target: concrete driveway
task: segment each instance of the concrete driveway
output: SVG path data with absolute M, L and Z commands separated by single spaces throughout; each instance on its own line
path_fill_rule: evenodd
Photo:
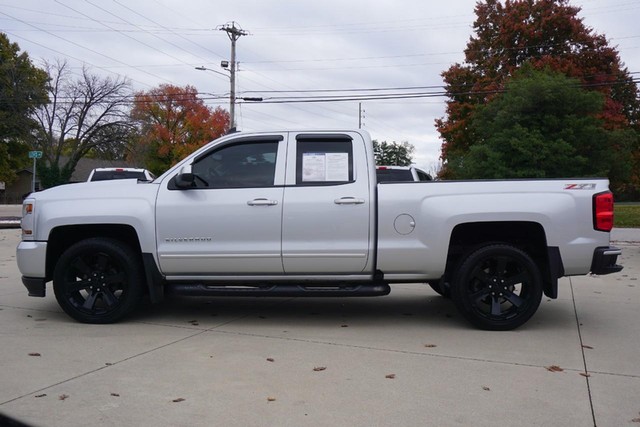
M 512 332 L 488 332 L 472 329 L 457 313 L 451 303 L 420 284 L 395 286 L 388 297 L 339 299 L 290 299 L 174 298 L 156 306 L 144 306 L 131 318 L 121 324 L 98 326 L 75 323 L 60 310 L 49 286 L 47 298 L 29 298 L 21 283 L 14 257 L 20 230 L 0 229 L 0 413 L 35 426 L 420 426 L 485 426 L 508 425 L 533 426 L 640 426 L 640 246 L 623 235 L 623 272 L 611 276 L 562 278 L 558 300 L 544 299 L 538 312 L 524 327 Z

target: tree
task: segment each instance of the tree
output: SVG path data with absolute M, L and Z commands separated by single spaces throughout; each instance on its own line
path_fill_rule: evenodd
M 46 69 L 50 77 L 50 82 L 48 87 L 50 102 L 37 110 L 35 116 L 40 125 L 36 134 L 38 146 L 42 149 L 46 164 L 39 168 L 39 174 L 44 188 L 68 182 L 79 160 L 89 153 L 119 151 L 128 139 L 132 129 L 128 121 L 128 108 L 130 89 L 128 81 L 123 78 L 102 78 L 91 73 L 87 68 L 83 68 L 80 76 L 72 76 L 65 61 L 54 64 L 45 63 Z
M 31 135 L 37 123 L 31 117 L 35 109 L 47 102 L 47 93 L 46 89 L 47 75 L 44 71 L 34 66 L 26 52 L 19 53 L 19 45 L 11 43 L 5 34 L 0 33 L 0 182 L 10 182 L 14 180 L 16 170 L 29 164 L 27 153 L 32 142 Z
M 398 143 L 396 142 L 388 143 L 385 141 L 379 142 L 374 139 L 373 145 L 376 164 L 380 165 L 397 166 L 407 166 L 411 165 L 415 148 L 413 145 L 407 142 Z
M 604 94 L 580 88 L 579 81 L 551 71 L 539 71 L 530 66 L 524 66 L 507 85 L 505 92 L 496 96 L 487 104 L 478 108 L 471 122 L 476 142 L 464 155 L 454 154 L 450 156 L 450 169 L 461 178 L 538 178 L 596 176 L 609 176 L 617 178 L 612 184 L 615 188 L 628 179 L 630 169 L 630 148 L 627 143 L 618 146 L 616 150 L 612 149 L 612 142 L 622 143 L 627 139 L 617 130 L 607 130 L 600 115 L 604 107 Z
M 474 24 L 474 33 L 467 45 L 464 64 L 455 64 L 443 73 L 448 97 L 446 117 L 436 120 L 436 126 L 443 140 L 442 158 L 445 162 L 442 177 L 456 178 L 456 168 L 449 168 L 449 159 L 462 156 L 477 142 L 470 124 L 478 108 L 487 103 L 503 90 L 509 80 L 523 64 L 529 64 L 536 69 L 550 69 L 577 79 L 584 88 L 601 93 L 604 97 L 603 108 L 599 114 L 604 128 L 611 130 L 640 129 L 640 105 L 637 88 L 627 69 L 623 65 L 616 50 L 608 45 L 606 38 L 586 27 L 577 15 L 581 9 L 569 5 L 569 0 L 506 0 L 504 4 L 497 0 L 485 0 L 477 3 L 475 10 L 477 18 Z M 636 145 L 633 151 L 637 160 L 634 179 L 639 182 L 640 148 Z
M 196 89 L 191 86 L 180 87 L 164 84 L 147 92 L 140 92 L 135 95 L 135 105 L 131 112 L 131 117 L 136 124 L 136 133 L 133 139 L 131 157 L 143 162 L 148 169 L 157 174 L 161 174 L 188 154 L 206 143 L 223 135 L 229 129 L 230 117 L 228 112 L 219 107 L 213 110 L 206 106 L 202 100 L 198 98 Z

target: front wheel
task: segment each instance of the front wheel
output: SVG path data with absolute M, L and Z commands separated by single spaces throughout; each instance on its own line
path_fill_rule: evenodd
M 483 247 L 470 254 L 462 263 L 456 274 L 451 289 L 452 299 L 461 313 L 475 326 L 487 330 L 510 330 L 519 327 L 532 317 L 541 302 L 543 288 L 541 275 L 538 267 L 528 254 L 518 248 L 504 244 L 496 244 Z
M 61 255 L 54 270 L 53 287 L 56 298 L 60 306 L 69 316 L 83 323 L 103 324 L 116 322 L 131 312 L 137 305 L 143 295 L 142 280 L 139 258 L 129 247 L 116 240 L 104 238 L 91 238 L 79 242 L 71 246 Z

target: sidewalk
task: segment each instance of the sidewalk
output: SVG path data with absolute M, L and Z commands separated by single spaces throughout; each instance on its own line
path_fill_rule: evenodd
M 0 205 L 0 229 L 7 228 L 19 228 L 20 226 L 21 213 L 22 205 Z

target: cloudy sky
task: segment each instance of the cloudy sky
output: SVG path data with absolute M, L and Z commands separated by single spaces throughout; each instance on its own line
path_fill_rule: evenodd
M 433 121 L 444 114 L 445 98 L 439 97 L 331 102 L 308 102 L 313 97 L 347 97 L 437 92 L 442 90 L 441 72 L 452 64 L 463 60 L 463 50 L 472 30 L 475 0 L 428 1 L 424 0 L 322 0 L 239 0 L 227 1 L 195 0 L 0 0 L 0 29 L 29 54 L 34 61 L 64 59 L 77 71 L 85 64 L 95 73 L 106 76 L 125 75 L 136 90 L 148 90 L 162 83 L 195 86 L 209 105 L 228 107 L 229 77 L 209 71 L 199 71 L 194 68 L 200 66 L 223 72 L 219 63 L 230 58 L 230 40 L 219 27 L 234 21 L 248 33 L 237 42 L 237 84 L 238 96 L 264 98 L 263 103 L 242 103 L 235 109 L 240 130 L 354 128 L 359 126 L 359 101 L 364 109 L 362 124 L 376 140 L 407 141 L 416 146 L 415 163 L 429 170 L 439 158 L 440 142 Z M 640 72 L 640 0 L 573 0 L 572 4 L 582 8 L 580 15 L 587 26 L 608 37 L 631 72 Z M 307 102 L 274 103 L 285 98 L 306 98 Z

